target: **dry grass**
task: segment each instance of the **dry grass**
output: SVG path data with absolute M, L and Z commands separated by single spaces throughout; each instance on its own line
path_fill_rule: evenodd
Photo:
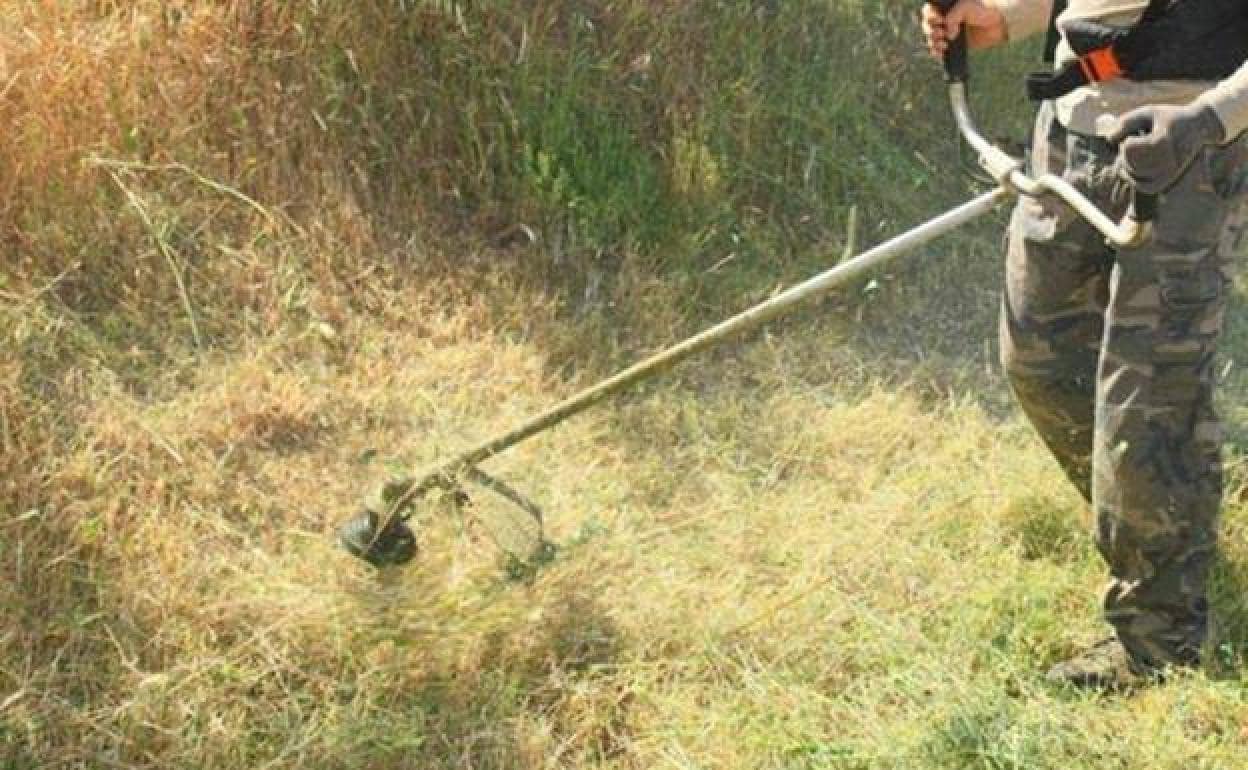
M 6 734 L 17 767 L 33 757 L 48 766 L 253 767 L 655 767 L 1038 767 L 1079 766 L 1107 753 L 1129 766 L 1160 756 L 1159 767 L 1179 767 L 1199 756 L 1226 768 L 1243 759 L 1235 741 L 1248 715 L 1238 683 L 1195 680 L 1123 703 L 1073 700 L 1044 689 L 1035 670 L 1097 632 L 1092 605 L 1100 571 L 1081 538 L 1078 507 L 1057 476 L 1022 428 L 995 422 L 972 399 L 923 396 L 920 387 L 852 389 L 804 364 L 839 334 L 833 325 L 819 343 L 789 337 L 748 345 L 715 366 L 713 384 L 694 378 L 576 421 L 498 460 L 493 467 L 546 503 L 561 553 L 533 584 L 508 584 L 486 540 L 427 510 L 420 561 L 400 578 L 381 582 L 332 546 L 331 529 L 392 461 L 417 466 L 513 421 L 565 387 L 550 380 L 540 348 L 484 334 L 411 334 L 399 318 L 425 308 L 417 291 L 394 295 L 394 314 L 341 331 L 345 354 L 312 335 L 276 340 L 196 367 L 170 399 L 138 399 L 104 377 L 88 384 L 75 422 L 80 444 L 64 454 L 49 486 L 63 495 L 6 522 L 7 607 L 20 611 L 6 638 Z
M 533 581 L 509 581 L 481 525 L 434 504 L 420 511 L 422 556 L 406 573 L 378 577 L 334 547 L 332 530 L 391 471 L 422 466 L 482 439 L 650 349 L 754 300 L 840 249 L 849 203 L 858 205 L 866 243 L 966 192 L 935 173 L 929 127 L 911 118 L 939 110 L 939 96 L 912 81 L 935 76 L 910 53 L 909 13 L 883 3 L 270 3 L 10 2 L 0 8 L 0 168 L 0 726 L 0 768 L 962 768 L 1243 767 L 1248 698 L 1237 667 L 1248 647 L 1241 459 L 1236 455 L 1216 599 L 1226 627 L 1215 672 L 1125 700 L 1076 699 L 1045 688 L 1036 672 L 1099 631 L 1094 604 L 1101 571 L 1087 542 L 1085 514 L 1027 431 L 1008 414 L 992 361 L 992 235 L 982 230 L 928 252 L 947 261 L 898 270 L 522 445 L 489 466 L 545 505 L 559 554 Z M 1226 378 L 1234 436 L 1242 436 L 1238 370 Z M 1236 323 L 1228 341 L 1235 356 L 1248 325 Z M 848 40 L 873 44 L 850 62 Z M 854 64 L 865 77 L 828 78 Z

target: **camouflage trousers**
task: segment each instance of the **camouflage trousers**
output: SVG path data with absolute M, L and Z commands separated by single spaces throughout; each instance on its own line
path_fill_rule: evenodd
M 1244 141 L 1207 150 L 1162 199 L 1152 241 L 1136 249 L 1115 249 L 1072 211 L 1057 201 L 1020 198 L 1009 226 L 1005 291 L 1000 331 L 1003 363 L 1017 401 L 1071 481 L 1094 509 L 1097 547 L 1109 566 L 1110 582 L 1104 597 L 1104 613 L 1136 665 L 1197 664 L 1208 629 L 1207 577 L 1214 552 L 1222 488 L 1221 427 L 1213 406 L 1214 358 L 1229 288 L 1229 266 L 1248 243 L 1241 177 L 1248 168 Z M 1032 172 L 1060 174 L 1117 218 L 1125 210 L 1126 191 L 1112 170 L 1116 150 L 1102 139 L 1066 132 L 1045 104 L 1037 120 L 1031 156 Z

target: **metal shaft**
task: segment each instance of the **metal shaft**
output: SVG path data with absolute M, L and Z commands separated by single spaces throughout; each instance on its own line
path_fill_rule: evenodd
M 996 188 L 801 283 L 684 341 L 655 354 L 551 407 L 511 430 L 486 441 L 420 475 L 396 480 L 385 485 L 381 498 L 393 517 L 411 501 L 432 488 L 445 485 L 465 470 L 625 389 L 731 337 L 756 328 L 782 315 L 798 304 L 845 284 L 868 270 L 930 241 L 986 213 L 1012 194 L 1005 186 Z

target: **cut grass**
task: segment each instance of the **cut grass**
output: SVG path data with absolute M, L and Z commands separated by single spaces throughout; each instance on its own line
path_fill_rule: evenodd
M 1052 522 L 1077 520 L 1078 502 L 1024 428 L 992 418 L 974 399 L 935 395 L 919 384 L 861 388 L 824 375 L 818 358 L 845 335 L 837 321 L 745 344 L 709 367 L 578 419 L 499 458 L 490 466 L 544 502 L 561 551 L 531 585 L 507 584 L 489 543 L 429 510 L 423 515 L 422 556 L 401 578 L 383 583 L 332 545 L 332 528 L 384 474 L 384 460 L 419 466 L 517 420 L 559 391 L 533 342 L 476 334 L 412 335 L 399 319 L 424 304 L 418 291 L 393 294 L 394 314 L 344 328 L 341 354 L 308 335 L 280 339 L 198 366 L 170 399 L 137 399 L 103 377 L 86 386 L 76 449 L 64 455 L 52 485 L 75 493 L 5 525 L 7 549 L 22 549 L 5 604 L 20 611 L 8 643 L 57 651 L 26 669 L 5 666 L 16 700 L 4 711 L 8 747 L 54 765 L 110 759 L 126 766 L 473 767 L 998 767 L 1237 766 L 1248 705 L 1240 681 L 1195 678 L 1125 701 L 1072 698 L 1045 688 L 1038 671 L 1099 631 L 1094 604 L 1102 572 L 1093 554 Z M 1220 610 L 1242 629 L 1238 595 L 1225 595 Z

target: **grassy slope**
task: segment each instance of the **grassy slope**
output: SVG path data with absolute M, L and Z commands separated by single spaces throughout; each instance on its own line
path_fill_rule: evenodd
M 518 448 L 490 466 L 544 503 L 561 554 L 532 584 L 506 583 L 480 530 L 426 511 L 422 559 L 400 578 L 382 582 L 334 548 L 327 534 L 392 467 L 420 466 L 492 433 L 628 361 L 810 272 L 843 249 L 852 206 L 860 244 L 874 242 L 968 195 L 970 185 L 942 170 L 955 152 L 932 68 L 912 51 L 910 12 L 887 3 L 549 3 L 251 4 L 9 4 L 0 13 L 0 119 L 14 129 L 0 136 L 0 443 L 0 767 L 515 767 L 1058 768 L 1243 766 L 1248 704 L 1238 667 L 1248 636 L 1241 600 L 1248 574 L 1237 458 L 1217 597 L 1227 630 L 1217 679 L 1199 677 L 1127 700 L 1081 700 L 1046 690 L 1036 671 L 1099 632 L 1094 603 L 1101 576 L 1080 504 L 1008 407 L 992 362 L 996 222 L 931 247 L 921 258 Z M 1013 81 L 1001 73 L 980 85 L 989 122 L 1017 131 Z M 1242 437 L 1244 381 L 1232 367 L 1225 383 L 1234 437 Z M 1238 321 L 1229 333 L 1229 357 L 1246 348 Z

